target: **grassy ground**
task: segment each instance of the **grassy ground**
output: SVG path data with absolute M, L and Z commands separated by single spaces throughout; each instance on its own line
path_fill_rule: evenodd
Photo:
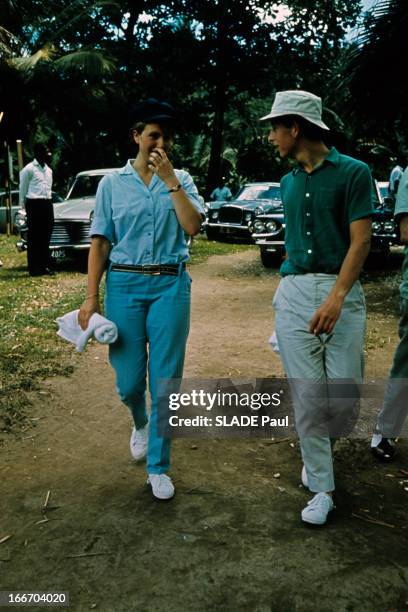
M 26 393 L 37 389 L 39 380 L 53 376 L 71 374 L 79 357 L 72 351 L 72 346 L 61 341 L 56 334 L 55 318 L 80 306 L 86 287 L 86 275 L 75 266 L 59 266 L 57 277 L 28 277 L 25 254 L 18 253 L 15 247 L 16 238 L 0 235 L 0 256 L 4 266 L 0 270 L 0 319 L 2 323 L 2 335 L 0 343 L 0 432 L 15 431 L 28 424 L 30 402 Z M 214 253 L 222 255 L 256 247 L 210 242 L 200 235 L 194 242 L 192 249 L 192 264 L 201 263 Z

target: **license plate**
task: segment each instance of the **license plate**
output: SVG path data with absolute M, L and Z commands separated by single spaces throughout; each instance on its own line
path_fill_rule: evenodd
M 234 232 L 234 228 L 226 228 L 223 227 L 219 228 L 220 233 L 229 234 L 235 233 Z
M 51 252 L 51 257 L 54 259 L 61 259 L 65 257 L 66 255 L 65 250 L 63 249 L 53 249 Z

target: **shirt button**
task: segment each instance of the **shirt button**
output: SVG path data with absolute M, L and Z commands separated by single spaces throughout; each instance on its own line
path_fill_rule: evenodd
M 311 254 L 312 252 L 312 251 L 310 248 L 307 252 L 309 253 L 307 254 Z
M 151 233 L 149 231 L 148 236 L 151 236 Z
M 308 212 L 306 212 L 306 216 L 308 216 L 309 218 L 310 214 L 309 212 Z
M 310 235 L 312 233 L 309 231 L 307 231 L 307 235 Z
M 306 193 L 306 197 L 310 197 L 310 193 Z

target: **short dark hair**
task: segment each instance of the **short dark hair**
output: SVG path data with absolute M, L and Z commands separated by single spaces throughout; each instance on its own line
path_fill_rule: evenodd
M 296 115 L 288 115 L 277 118 L 276 120 L 272 119 L 271 123 L 276 125 L 279 124 L 283 125 L 285 127 L 289 128 L 293 127 L 294 123 L 296 123 L 300 126 L 301 135 L 308 140 L 313 141 L 325 141 L 329 134 L 329 130 L 326 130 L 312 123 L 300 116 Z
M 162 129 L 165 137 L 170 139 L 174 139 L 174 126 L 170 123 L 157 121 L 146 122 L 138 121 L 134 123 L 130 129 L 130 139 L 133 143 L 133 134 L 135 130 L 139 134 L 141 134 L 145 128 L 149 123 L 157 123 Z
M 39 155 L 46 154 L 48 150 L 48 148 L 46 144 L 42 143 L 35 143 L 33 147 L 34 158 L 35 157 L 37 157 Z

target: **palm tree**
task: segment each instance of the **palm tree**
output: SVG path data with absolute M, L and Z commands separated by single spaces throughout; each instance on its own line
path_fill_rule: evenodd
M 401 119 L 406 127 L 408 116 L 408 89 L 405 64 L 408 53 L 408 4 L 406 0 L 379 0 L 372 10 L 367 14 L 363 30 L 356 42 L 349 51 L 345 69 L 346 84 L 350 87 L 351 104 L 360 108 L 369 121 L 379 127 L 378 122 L 384 122 L 388 125 Z

